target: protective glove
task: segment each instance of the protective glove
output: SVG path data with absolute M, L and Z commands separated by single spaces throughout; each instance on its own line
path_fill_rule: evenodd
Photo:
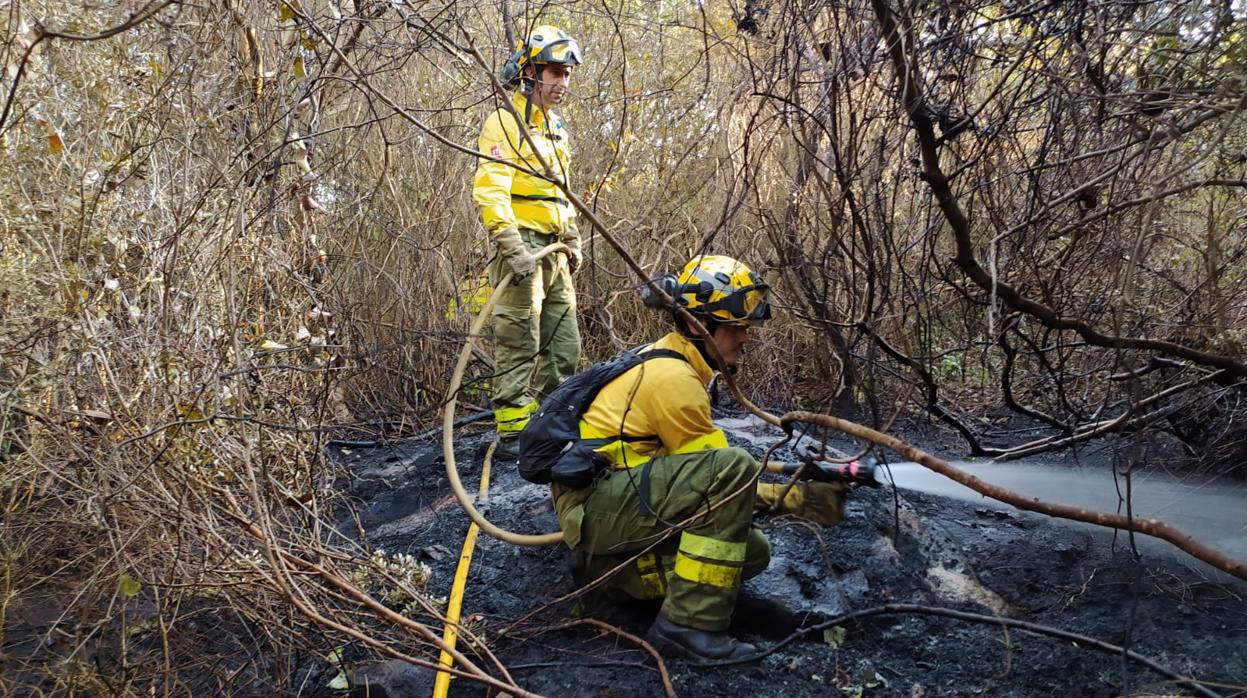
M 513 226 L 509 226 L 496 233 L 493 237 L 493 242 L 505 259 L 513 274 L 514 280 L 519 280 L 533 273 L 536 268 L 537 260 L 528 249 L 518 229 Z
M 569 225 L 567 232 L 560 237 L 560 241 L 568 248 L 568 263 L 570 271 L 574 273 L 581 265 L 583 258 L 580 235 L 574 222 Z
M 842 519 L 847 486 L 837 483 L 803 481 L 795 483 L 781 501 L 779 497 L 787 484 L 759 482 L 756 487 L 755 513 L 763 514 L 770 513 L 800 517 L 827 526 L 834 525 Z

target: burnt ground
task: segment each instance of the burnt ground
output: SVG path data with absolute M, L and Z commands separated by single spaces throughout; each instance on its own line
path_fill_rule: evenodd
M 1206 681 L 1220 696 L 1247 695 L 1247 585 L 1157 545 L 1138 557 L 1112 532 L 940 497 L 883 488 L 859 491 L 850 498 L 845 521 L 830 529 L 788 520 L 762 520 L 774 549 L 769 570 L 747 584 L 736 618 L 738 634 L 772 653 L 746 665 L 707 668 L 674 659 L 666 662 L 678 696 L 1056 696 L 1199 695 L 1143 665 L 1073 640 L 1047 637 L 1020 629 L 903 611 L 847 622 L 842 639 L 816 631 L 774 649 L 783 637 L 835 614 L 887 605 L 912 604 L 1003 616 L 1123 645 L 1176 673 Z M 372 546 L 419 556 L 435 570 L 429 591 L 435 596 L 448 595 L 468 521 L 449 490 L 439 444 L 407 442 L 385 449 L 349 449 L 336 455 L 354 473 L 353 497 Z M 493 640 L 493 649 L 523 687 L 546 696 L 661 696 L 663 688 L 652 658 L 627 642 L 584 626 L 545 633 L 538 629 L 586 616 L 604 620 L 642 636 L 656 608 L 610 606 L 591 600 L 546 609 L 522 630 Z M 573 589 L 562 546 L 521 548 L 481 535 L 473 559 L 462 615 L 479 614 L 490 634 Z M 505 529 L 544 533 L 557 528 L 547 489 L 521 481 L 512 464 L 495 463 L 486 516 Z M 366 664 L 357 674 L 388 686 L 388 695 L 431 695 L 432 677 L 424 670 Z M 469 491 L 474 491 L 488 435 L 460 435 L 456 458 Z M 456 679 L 450 696 L 487 695 L 480 685 Z M 758 442 L 733 441 L 759 452 Z

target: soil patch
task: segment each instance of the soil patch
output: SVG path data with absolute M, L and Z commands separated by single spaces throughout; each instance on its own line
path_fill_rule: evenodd
M 831 529 L 785 519 L 762 520 L 774 551 L 768 572 L 747 583 L 735 621 L 738 633 L 769 651 L 785 637 L 837 614 L 884 606 L 919 605 L 1011 618 L 1124 646 L 1179 674 L 1218 684 L 1221 695 L 1239 695 L 1247 684 L 1247 584 L 1211 572 L 1205 565 L 1171 554 L 1134 555 L 1123 537 L 1034 515 L 936 496 L 880 489 L 860 491 L 851 497 L 844 522 Z M 678 695 L 686 697 L 757 696 L 1063 696 L 1196 695 L 1141 664 L 1073 642 L 1023 630 L 904 610 L 844 623 L 844 632 L 807 632 L 752 664 L 707 668 L 676 660 L 666 662 Z M 545 609 L 531 622 L 494 642 L 494 650 L 522 686 L 546 696 L 662 696 L 661 680 L 651 656 L 623 639 L 588 627 L 543 631 L 576 618 L 596 617 L 640 636 L 657 610 L 640 604 L 622 607 L 591 598 Z M 353 495 L 372 546 L 421 556 L 434 570 L 430 593 L 447 594 L 469 520 L 450 495 L 439 445 L 406 443 L 388 451 L 350 449 L 337 455 L 354 472 Z M 490 634 L 573 589 L 563 546 L 521 548 L 481 535 L 474 557 L 462 613 L 483 619 Z M 513 464 L 495 463 L 486 516 L 506 529 L 535 533 L 557 529 L 547 489 L 521 481 Z M 488 435 L 460 437 L 456 457 L 469 490 L 473 492 Z M 486 695 L 483 687 L 457 679 L 451 696 Z M 731 440 L 761 455 L 762 440 L 735 434 Z M 414 669 L 401 680 L 425 685 Z

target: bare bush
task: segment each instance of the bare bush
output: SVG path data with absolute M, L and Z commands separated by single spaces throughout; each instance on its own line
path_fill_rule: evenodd
M 4 502 L 0 628 L 42 640 L 9 657 L 8 686 L 137 694 L 251 680 L 304 680 L 276 647 L 320 652 L 344 644 L 431 662 L 440 609 L 362 546 L 339 535 L 338 471 L 322 456 L 326 438 L 406 435 L 433 422 L 488 254 L 469 192 L 478 123 L 503 98 L 491 77 L 506 55 L 506 35 L 540 19 L 569 26 L 589 50 L 565 115 L 577 142 L 572 189 L 653 277 L 703 250 L 737 255 L 774 280 L 783 313 L 752 350 L 748 390 L 759 399 L 887 420 L 896 408 L 928 412 L 958 432 L 971 453 L 1020 454 L 1067 446 L 1095 435 L 1169 433 L 1210 467 L 1242 456 L 1243 302 L 1243 20 L 1224 4 L 1176 3 L 925 6 L 869 3 L 552 3 L 504 24 L 495 3 L 126 3 L 116 6 L 5 3 L 0 179 L 0 489 Z M 587 244 L 592 264 L 578 276 L 588 359 L 651 339 L 666 321 L 646 313 L 631 290 L 639 283 L 600 236 Z M 1035 440 L 993 431 L 971 418 L 1000 407 L 1041 427 Z M 490 363 L 482 354 L 466 404 L 486 407 Z M 503 667 L 460 663 L 476 680 L 509 688 Z

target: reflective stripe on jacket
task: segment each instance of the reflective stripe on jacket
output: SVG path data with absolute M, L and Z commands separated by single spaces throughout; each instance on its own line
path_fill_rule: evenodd
M 660 358 L 645 362 L 631 369 L 604 387 L 580 420 L 581 438 L 611 438 L 616 440 L 597 450 L 609 457 L 616 467 L 637 467 L 654 457 L 689 453 L 728 446 L 725 435 L 712 423 L 709 397 L 706 388 L 714 373 L 695 346 L 677 332 L 671 332 L 646 349 L 661 348 L 677 351 L 687 359 Z
M 506 163 L 514 163 L 543 174 L 542 160 L 551 167 L 555 177 L 567 182 L 570 164 L 570 146 L 567 132 L 560 117 L 552 111 L 545 112 L 534 106 L 528 113 L 530 121 L 527 126 L 532 142 L 524 139 L 514 116 L 505 109 L 497 109 L 486 119 L 478 141 L 478 150 L 487 156 L 479 159 L 473 183 L 473 199 L 481 210 L 483 223 L 491 235 L 509 226 L 550 234 L 564 234 L 574 225 L 575 211 L 556 184 L 518 170 Z M 528 108 L 528 98 L 518 92 L 513 99 L 514 108 L 523 118 Z M 533 149 L 534 143 L 541 158 L 537 157 Z

